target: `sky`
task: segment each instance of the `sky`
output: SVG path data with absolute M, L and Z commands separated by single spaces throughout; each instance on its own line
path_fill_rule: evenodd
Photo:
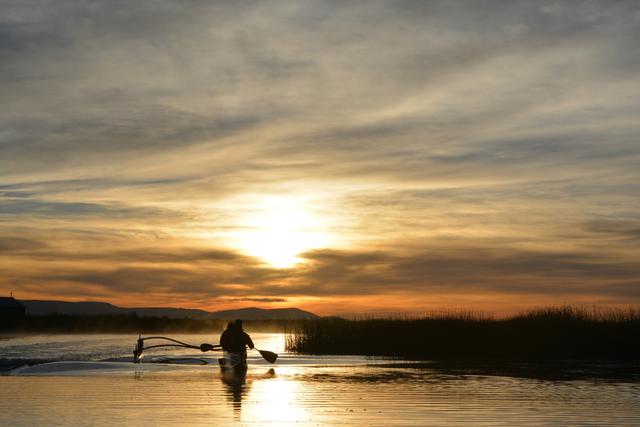
M 420 312 L 455 308 L 509 313 L 537 306 L 562 304 L 624 306 L 640 304 L 640 3 L 636 1 L 201 1 L 0 0 L 0 292 L 20 299 L 95 300 L 126 306 L 174 306 L 213 310 L 251 306 L 269 308 L 294 306 L 322 314 Z

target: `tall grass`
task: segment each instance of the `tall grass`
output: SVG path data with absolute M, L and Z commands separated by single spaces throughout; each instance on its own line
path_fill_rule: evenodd
M 418 318 L 353 319 L 327 318 L 302 321 L 287 337 L 287 350 L 296 352 L 315 354 L 351 354 L 437 360 L 520 360 L 524 361 L 577 359 L 582 360 L 640 360 L 640 310 L 631 308 L 625 310 L 605 309 L 590 309 L 568 306 L 535 309 L 509 318 L 499 319 L 470 312 L 453 312 L 429 315 Z

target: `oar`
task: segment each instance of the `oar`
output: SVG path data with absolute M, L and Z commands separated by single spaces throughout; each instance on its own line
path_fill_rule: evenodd
M 203 352 L 211 351 L 221 349 L 221 345 L 215 345 L 207 343 L 204 343 L 199 346 L 189 344 L 167 337 L 157 336 L 142 338 L 140 335 L 133 353 L 134 355 L 134 363 L 139 363 L 141 360 L 143 351 L 149 349 L 163 347 L 179 347 L 197 349 L 201 350 Z M 161 344 L 153 345 L 145 347 L 143 342 L 146 340 L 156 339 L 167 340 L 176 344 Z
M 279 355 L 273 352 L 264 350 L 260 350 L 256 348 L 253 349 L 257 351 L 258 351 L 265 360 L 273 364 L 277 360 L 278 356 Z
M 188 344 L 168 337 L 158 336 L 153 336 L 149 337 L 144 338 L 140 337 L 138 341 L 138 346 L 142 348 L 143 346 L 142 342 L 146 340 L 157 339 L 167 340 L 175 343 L 186 348 L 199 349 L 204 352 L 215 350 L 222 347 L 219 345 L 215 345 L 207 343 L 204 343 L 199 346 Z M 167 344 L 162 346 L 172 346 Z M 144 349 L 152 347 L 144 347 Z M 153 347 L 161 346 L 157 345 Z

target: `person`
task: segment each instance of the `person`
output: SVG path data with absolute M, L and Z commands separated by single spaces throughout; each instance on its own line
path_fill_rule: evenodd
M 254 344 L 251 338 L 243 329 L 243 324 L 242 320 L 238 319 L 233 322 L 229 322 L 226 329 L 222 334 L 220 338 L 220 343 L 227 359 L 231 361 L 232 366 L 236 366 L 240 363 L 246 365 L 247 354 L 246 349 L 247 345 L 250 349 L 254 349 Z M 237 359 L 239 355 L 240 360 L 238 362 Z
M 229 345 L 233 335 L 234 335 L 234 323 L 229 321 L 226 328 L 221 335 L 219 340 L 220 344 L 223 348 L 224 351 L 228 351 Z

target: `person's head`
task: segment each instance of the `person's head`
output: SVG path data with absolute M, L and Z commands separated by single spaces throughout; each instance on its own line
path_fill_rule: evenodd
M 228 322 L 227 326 L 227 330 L 233 330 L 233 329 L 235 326 L 233 322 Z
M 243 321 L 241 319 L 236 319 L 234 322 L 236 330 L 242 331 L 243 327 Z

